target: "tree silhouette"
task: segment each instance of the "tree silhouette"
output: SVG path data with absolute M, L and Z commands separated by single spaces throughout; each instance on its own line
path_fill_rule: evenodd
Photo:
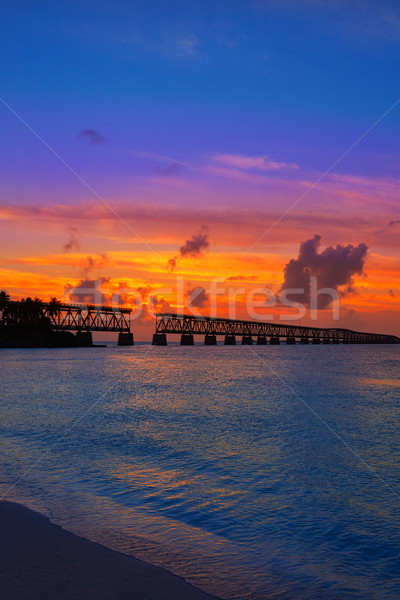
M 49 315 L 52 317 L 57 316 L 61 311 L 61 302 L 54 297 L 53 297 L 47 305 Z
M 8 293 L 6 291 L 2 290 L 0 293 L 0 310 L 1 312 L 6 311 L 9 306 L 10 302 L 10 297 Z

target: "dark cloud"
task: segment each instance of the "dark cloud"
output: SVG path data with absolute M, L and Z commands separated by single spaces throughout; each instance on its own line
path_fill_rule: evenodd
M 168 313 L 177 312 L 171 306 L 169 302 L 163 298 L 156 295 L 152 295 L 151 297 L 150 295 L 150 302 L 152 306 L 155 313 Z
M 103 253 L 96 256 L 89 255 L 85 257 L 80 260 L 79 265 L 82 275 L 81 274 L 82 279 L 87 279 L 91 271 L 96 268 L 100 269 L 109 263 L 109 259 L 105 253 Z
M 395 225 L 400 223 L 400 220 L 392 220 L 388 223 L 388 227 L 391 227 Z
M 209 295 L 206 292 L 205 288 L 200 286 L 194 288 L 191 290 L 189 289 L 187 293 L 188 295 L 188 305 L 194 307 L 198 308 L 202 308 L 206 304 L 209 299 Z
M 184 257 L 188 256 L 197 257 L 201 256 L 205 250 L 209 247 L 208 231 L 207 227 L 203 225 L 201 232 L 196 235 L 193 235 L 191 239 L 186 240 L 184 244 L 180 248 L 180 256 Z
M 186 240 L 184 244 L 180 247 L 179 256 L 175 256 L 168 260 L 168 267 L 170 271 L 174 270 L 177 264 L 178 258 L 184 258 L 189 256 L 194 257 L 199 257 L 203 255 L 203 253 L 210 245 L 208 237 L 208 228 L 203 224 L 201 230 L 198 234 L 193 235 L 190 239 Z
M 103 288 L 109 283 L 110 279 L 107 277 L 103 277 L 95 280 L 85 279 L 81 279 L 77 285 L 67 285 L 64 294 L 70 302 L 82 304 L 107 305 L 111 299 L 108 291 Z
M 353 245 L 330 247 L 318 254 L 318 249 L 320 245 L 321 236 L 315 234 L 313 238 L 301 243 L 298 258 L 290 260 L 284 270 L 284 282 L 280 291 L 288 290 L 292 288 L 303 289 L 302 293 L 287 293 L 287 299 L 302 303 L 306 306 L 310 306 L 310 289 L 311 277 L 316 277 L 318 289 L 329 288 L 338 291 L 339 287 L 346 286 L 344 293 L 354 292 L 352 277 L 356 274 L 362 274 L 367 251 L 367 244 L 361 243 L 355 247 Z M 333 299 L 330 294 L 319 294 L 318 299 L 318 308 L 327 308 Z
M 168 267 L 171 272 L 174 271 L 175 268 L 177 263 L 177 257 L 174 257 L 168 260 Z
M 168 176 L 176 174 L 180 172 L 184 167 L 184 165 L 180 163 L 176 162 L 173 162 L 165 166 L 157 166 L 154 168 L 154 172 L 156 175 L 163 176 Z
M 86 129 L 79 133 L 77 136 L 78 139 L 87 139 L 93 144 L 98 144 L 103 143 L 107 141 L 107 138 L 103 136 L 100 132 L 92 129 Z
M 70 252 L 73 250 L 79 251 L 80 249 L 80 245 L 78 239 L 78 231 L 77 227 L 72 227 L 72 225 L 69 229 L 69 232 L 68 237 L 66 242 L 62 247 L 65 252 Z
M 236 276 L 232 276 L 227 278 L 227 281 L 254 281 L 258 280 L 258 277 L 256 276 L 250 276 L 238 275 Z
M 388 292 L 391 297 L 395 297 L 396 295 L 393 289 L 390 289 L 389 292 Z

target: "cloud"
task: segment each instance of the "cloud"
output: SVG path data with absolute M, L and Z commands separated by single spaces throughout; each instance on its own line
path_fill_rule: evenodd
M 188 305 L 194 307 L 198 308 L 202 308 L 206 304 L 209 299 L 209 295 L 206 292 L 205 288 L 200 286 L 188 290 Z
M 63 299 L 75 303 L 83 304 L 106 305 L 109 303 L 110 297 L 110 293 L 108 287 L 104 287 L 110 282 L 110 278 L 106 277 L 103 277 L 95 280 L 82 279 L 75 285 L 68 284 L 65 289 Z
M 152 306 L 155 313 L 171 313 L 176 312 L 176 310 L 172 308 L 170 303 L 162 297 L 160 297 L 156 295 L 152 295 L 149 300 Z
M 295 163 L 285 163 L 269 159 L 267 156 L 263 155 L 248 156 L 242 155 L 223 154 L 221 155 L 214 155 L 213 158 L 215 161 L 227 166 L 243 170 L 250 170 L 252 169 L 266 171 L 273 171 L 285 168 L 297 169 L 300 167 Z
M 77 138 L 82 140 L 87 139 L 93 144 L 98 144 L 103 143 L 107 141 L 107 138 L 103 136 L 100 132 L 92 129 L 87 129 L 80 132 L 77 136 Z
M 388 292 L 391 297 L 395 297 L 396 295 L 393 289 L 389 289 L 389 292 Z
M 203 253 L 210 245 L 208 235 L 208 228 L 204 225 L 202 225 L 202 229 L 199 233 L 192 236 L 191 238 L 186 240 L 184 244 L 180 247 L 179 256 L 175 256 L 169 259 L 167 264 L 170 271 L 174 270 L 177 264 L 178 258 L 193 257 L 201 257 Z
M 176 162 L 172 162 L 164 166 L 157 166 L 154 168 L 154 172 L 156 175 L 163 176 L 168 176 L 176 174 L 180 172 L 184 167 L 185 166 L 181 163 Z
M 80 249 L 80 245 L 78 239 L 78 231 L 77 227 L 74 227 L 70 226 L 67 241 L 63 245 L 62 247 L 65 252 L 70 252 L 73 250 L 79 251 Z
M 249 276 L 241 275 L 237 275 L 235 276 L 231 276 L 227 278 L 227 281 L 254 281 L 258 280 L 258 277 L 256 276 Z
M 345 290 L 341 290 L 342 295 L 353 291 L 353 275 L 362 274 L 367 251 L 367 244 L 361 243 L 355 247 L 353 245 L 329 247 L 319 254 L 318 249 L 320 245 L 321 236 L 315 234 L 313 238 L 301 243 L 298 258 L 290 260 L 286 265 L 284 271 L 284 282 L 280 291 L 286 290 L 288 299 L 302 303 L 306 306 L 310 306 L 311 294 L 311 277 L 316 277 L 318 289 L 327 288 L 337 291 L 339 287 L 347 286 Z M 318 298 L 318 308 L 327 308 L 332 302 L 331 294 L 320 294 Z M 302 289 L 301 293 L 288 293 L 289 289 Z
M 388 223 L 388 227 L 391 227 L 395 225 L 400 223 L 400 220 L 392 220 Z
M 197 257 L 201 256 L 205 250 L 209 247 L 208 229 L 204 224 L 201 231 L 198 234 L 194 235 L 190 239 L 186 240 L 184 244 L 180 248 L 180 256 L 184 257 L 188 256 Z
M 171 272 L 174 271 L 175 268 L 177 263 L 177 257 L 173 257 L 169 259 L 167 265 L 168 263 L 168 267 Z
M 100 269 L 104 267 L 105 265 L 109 263 L 109 259 L 105 253 L 103 253 L 96 256 L 89 255 L 85 257 L 80 259 L 79 264 L 80 269 L 82 274 L 82 279 L 87 279 L 91 271 L 96 268 Z

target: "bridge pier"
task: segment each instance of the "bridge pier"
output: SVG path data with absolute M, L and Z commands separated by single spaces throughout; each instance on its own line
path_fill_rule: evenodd
M 320 344 L 321 342 L 319 335 L 320 334 L 315 335 L 314 333 L 313 337 L 312 344 Z
M 194 344 L 194 341 L 193 334 L 189 333 L 182 333 L 181 336 L 181 340 L 180 345 L 191 346 L 195 345 Z
M 204 341 L 204 345 L 217 345 L 217 341 L 216 336 L 215 334 L 206 334 L 205 337 Z
M 270 344 L 273 345 L 279 345 L 280 343 L 280 339 L 278 335 L 279 334 L 272 334 L 270 338 Z
M 332 337 L 332 344 L 339 344 L 340 342 L 339 337 L 337 333 L 334 333 Z
M 291 345 L 292 345 L 296 344 L 296 340 L 294 335 L 292 334 L 288 334 L 286 340 L 286 344 Z
M 252 336 L 247 334 L 245 334 L 242 336 L 242 340 L 241 344 L 244 345 L 252 345 L 253 343 Z
M 329 334 L 324 334 L 323 339 L 323 344 L 330 344 L 331 342 Z
M 257 338 L 257 345 L 266 345 L 267 343 L 267 339 L 265 335 L 259 335 Z
M 133 334 L 130 332 L 120 332 L 118 336 L 118 340 L 117 345 L 120 346 L 132 346 L 134 345 L 134 341 Z
M 236 339 L 235 335 L 230 334 L 226 334 L 224 341 L 224 345 L 236 345 Z
M 302 333 L 300 340 L 300 344 L 309 344 L 309 339 L 307 335 L 303 334 Z
M 91 331 L 77 331 L 75 336 L 79 345 L 82 346 L 92 346 L 93 344 L 93 340 Z
M 167 346 L 167 338 L 165 333 L 154 333 L 153 336 L 152 345 L 165 346 Z

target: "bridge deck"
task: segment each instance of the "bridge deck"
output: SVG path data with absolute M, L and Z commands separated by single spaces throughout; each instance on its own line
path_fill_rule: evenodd
M 262 321 L 250 321 L 235 319 L 200 317 L 170 313 L 157 313 L 156 318 L 156 334 L 201 334 L 209 336 L 213 335 L 250 336 L 264 337 L 317 338 L 335 340 L 340 342 L 387 343 L 400 343 L 400 339 L 396 336 L 372 333 L 358 332 L 341 328 L 323 328 L 284 324 L 278 324 Z

